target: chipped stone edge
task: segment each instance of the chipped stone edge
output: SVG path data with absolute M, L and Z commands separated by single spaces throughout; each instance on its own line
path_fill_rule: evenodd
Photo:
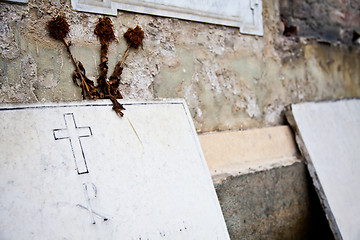
M 103 106 L 105 105 L 112 106 L 111 100 L 107 99 L 99 99 L 95 100 L 82 100 L 76 101 L 72 100 L 68 101 L 41 102 L 31 103 L 0 103 L 0 108 L 22 108 L 37 107 L 60 106 L 65 105 L 69 107 L 84 106 Z M 140 99 L 136 100 L 132 99 L 128 99 L 126 100 L 122 99 L 118 99 L 119 103 L 126 105 L 133 104 L 133 103 L 138 104 L 156 104 L 160 103 L 181 104 L 186 104 L 185 100 L 181 98 L 159 98 L 157 99 L 150 99 L 152 100 Z
M 323 208 L 331 229 L 336 240 L 343 240 L 338 226 L 329 204 L 326 197 L 325 193 L 319 180 L 318 176 L 314 167 L 312 161 L 302 137 L 298 127 L 296 121 L 292 112 L 292 108 L 293 104 L 286 106 L 285 111 L 285 115 L 287 120 L 289 124 L 292 128 L 295 134 L 295 139 L 301 153 L 305 160 L 305 164 L 306 164 L 314 186 Z
M 245 166 L 239 167 L 233 164 L 233 169 L 232 171 L 216 174 L 212 174 L 212 179 L 214 183 L 214 184 L 218 184 L 224 181 L 228 178 L 231 177 L 235 177 L 243 175 L 266 171 L 276 168 L 286 167 L 294 164 L 302 162 L 302 159 L 295 156 L 293 157 L 286 157 L 274 160 L 275 161 L 256 165 L 249 167 L 243 167 Z

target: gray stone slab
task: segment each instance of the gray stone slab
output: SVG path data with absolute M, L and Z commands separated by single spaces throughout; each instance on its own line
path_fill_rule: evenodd
M 0 108 L 0 239 L 125 239 L 133 240 L 146 239 L 229 239 L 226 227 L 209 172 L 207 168 L 187 106 L 182 100 L 151 102 L 124 102 L 125 116 L 121 119 L 111 108 L 111 103 L 105 100 L 93 102 L 65 103 L 34 105 L 7 105 Z
M 309 170 L 324 208 L 331 227 L 336 239 L 355 240 L 360 239 L 360 148 L 360 99 L 353 99 L 351 100 L 345 100 L 329 102 L 313 102 L 297 104 L 291 106 L 291 111 L 287 115 L 289 121 L 294 127 L 298 144 L 307 161 Z

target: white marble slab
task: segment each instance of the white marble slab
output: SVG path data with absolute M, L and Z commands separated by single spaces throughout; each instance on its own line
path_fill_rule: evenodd
M 292 114 L 288 117 L 296 129 L 299 146 L 306 158 L 309 170 L 320 198 L 325 208 L 326 213 L 335 236 L 337 239 L 352 240 L 356 240 L 360 239 L 360 100 L 357 99 L 328 102 L 312 102 L 292 105 Z
M 72 6 L 75 10 L 96 13 L 111 15 L 117 16 L 117 10 L 122 10 L 134 12 L 182 19 L 224 25 L 228 26 L 239 27 L 241 33 L 259 35 L 263 36 L 262 9 L 262 0 L 229 0 L 225 1 L 221 0 L 203 0 L 199 1 L 185 0 L 178 0 L 174 1 L 168 0 L 105 0 L 101 1 L 91 0 L 71 0 Z
M 151 102 L 124 102 L 125 116 L 121 119 L 111 108 L 111 102 L 105 101 L 32 105 L 3 105 L 0 109 L 0 239 L 119 239 L 123 240 L 158 239 L 197 239 L 229 239 L 226 227 L 213 185 L 187 106 L 182 100 Z

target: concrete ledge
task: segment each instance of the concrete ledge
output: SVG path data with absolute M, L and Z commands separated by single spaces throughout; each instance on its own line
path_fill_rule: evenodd
M 211 174 L 215 183 L 222 181 L 227 177 L 251 173 L 259 171 L 268 170 L 277 167 L 288 166 L 301 160 L 294 138 L 293 134 L 289 126 L 279 126 L 275 127 L 232 132 L 220 132 L 200 134 L 199 139 Z
M 229 233 L 232 240 L 251 239 L 293 239 L 297 240 L 310 239 L 333 239 L 331 232 L 309 176 L 305 165 L 302 161 L 291 129 L 287 126 L 274 127 L 233 132 L 221 132 L 202 134 L 199 137 L 215 186 L 219 200 Z

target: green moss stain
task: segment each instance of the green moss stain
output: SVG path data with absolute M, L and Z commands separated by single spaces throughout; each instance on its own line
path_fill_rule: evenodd
M 161 68 L 161 70 L 157 80 L 155 84 L 154 89 L 156 97 L 163 98 L 167 98 L 182 97 L 183 95 L 182 89 L 184 85 L 191 83 L 194 72 L 194 59 L 193 52 L 188 50 L 179 48 L 175 51 L 179 59 L 179 65 L 173 68 L 168 67 L 164 64 Z

